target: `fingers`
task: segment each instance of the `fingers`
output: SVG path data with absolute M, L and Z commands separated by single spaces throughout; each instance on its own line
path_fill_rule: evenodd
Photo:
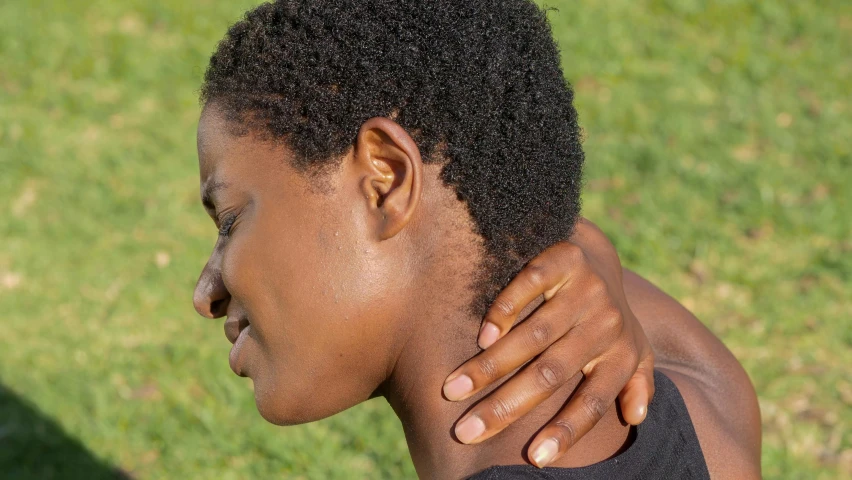
M 578 374 L 583 365 L 590 359 L 578 358 L 570 360 L 572 350 L 584 340 L 575 334 L 574 338 L 566 338 L 553 345 L 548 352 L 529 364 L 512 378 L 471 409 L 456 425 L 455 432 L 457 439 L 463 443 L 479 443 L 497 434 L 513 422 L 550 397 L 553 393 Z
M 571 266 L 578 258 L 584 254 L 577 246 L 567 242 L 562 242 L 550 247 L 551 254 L 546 262 L 533 260 L 501 291 L 487 313 L 480 332 L 478 341 L 480 348 L 487 349 L 511 329 L 522 309 L 539 296 L 544 295 L 545 300 L 549 300 L 568 281 L 569 277 L 567 273 L 572 271 Z M 559 249 L 558 254 L 552 252 Z M 545 256 L 544 252 L 539 256 Z
M 622 416 L 627 423 L 635 426 L 641 424 L 647 416 L 647 410 L 654 393 L 655 388 L 654 377 L 654 359 L 653 352 L 649 351 L 648 355 L 641 361 L 636 371 L 618 396 L 621 409 Z
M 614 404 L 614 400 L 630 374 L 616 362 L 611 360 L 597 364 L 579 386 L 565 408 L 538 434 L 528 450 L 529 459 L 539 468 L 550 464 L 575 444 L 595 425 Z
M 462 400 L 473 395 L 500 378 L 510 373 L 539 354 L 552 344 L 568 333 L 564 340 L 569 340 L 572 323 L 563 317 L 565 311 L 573 311 L 578 313 L 579 308 L 572 308 L 558 302 L 551 302 L 545 304 L 532 316 L 509 332 L 505 338 L 491 348 L 482 352 L 461 366 L 448 376 L 443 388 L 444 395 L 448 400 L 455 401 Z M 560 361 L 565 363 L 576 360 L 576 351 L 586 350 L 590 353 L 599 353 L 592 348 L 575 345 L 578 349 L 573 352 L 568 351 Z M 566 302 L 576 302 L 571 298 L 566 296 Z M 582 362 L 577 368 L 582 367 Z

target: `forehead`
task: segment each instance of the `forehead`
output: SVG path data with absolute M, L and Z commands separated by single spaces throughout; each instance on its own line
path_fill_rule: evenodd
M 240 191 L 254 195 L 263 195 L 280 190 L 283 185 L 292 188 L 301 178 L 290 165 L 292 154 L 286 146 L 280 143 L 263 139 L 250 133 L 238 135 L 224 113 L 215 106 L 209 104 L 203 110 L 199 120 L 197 132 L 197 143 L 202 195 L 216 185 L 228 185 L 228 191 L 234 193 Z
M 226 119 L 214 105 L 206 105 L 202 111 L 197 128 L 197 146 L 202 185 L 215 173 L 216 167 L 232 148 L 233 138 L 228 131 Z
M 280 159 L 283 152 L 270 143 L 262 141 L 250 134 L 244 135 L 235 135 L 234 130 L 223 112 L 214 105 L 208 105 L 202 110 L 197 131 L 197 143 L 201 183 L 202 187 L 207 183 L 240 183 L 251 182 L 259 176 L 271 174 L 275 170 L 280 170 Z

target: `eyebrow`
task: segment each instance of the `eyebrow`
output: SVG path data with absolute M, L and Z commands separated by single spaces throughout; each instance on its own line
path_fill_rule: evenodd
M 213 201 L 214 195 L 217 191 L 223 190 L 228 188 L 229 184 L 225 182 L 215 181 L 206 183 L 202 192 L 202 202 L 205 207 L 209 210 L 216 211 L 215 205 Z

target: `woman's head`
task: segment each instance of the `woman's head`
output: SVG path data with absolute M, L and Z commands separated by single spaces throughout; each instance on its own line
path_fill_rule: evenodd
M 430 179 L 424 179 L 424 168 L 414 141 L 393 121 L 379 118 L 366 122 L 353 150 L 340 159 L 338 167 L 317 175 L 307 175 L 293 167 L 294 154 L 287 146 L 252 135 L 233 135 L 227 119 L 214 102 L 206 106 L 199 121 L 198 144 L 203 204 L 219 229 L 219 239 L 197 285 L 194 302 L 199 313 L 212 317 L 228 316 L 224 332 L 234 344 L 229 362 L 236 373 L 253 378 L 258 408 L 267 419 L 276 423 L 297 423 L 325 417 L 366 399 L 384 381 L 406 332 L 403 324 L 420 304 L 415 294 L 447 282 L 446 264 L 465 270 L 455 259 L 464 249 L 469 259 L 480 257 L 471 226 L 459 228 L 465 214 L 446 187 L 440 185 L 436 167 L 428 167 Z M 437 259 L 451 245 L 454 252 Z M 432 192 L 423 198 L 424 186 Z
M 383 381 L 404 339 L 406 315 L 430 311 L 432 299 L 454 294 L 477 314 L 526 261 L 549 245 L 568 236 L 578 213 L 583 154 L 570 90 L 562 77 L 559 60 L 544 14 L 530 1 L 291 0 L 261 5 L 232 27 L 211 60 L 202 89 L 204 109 L 199 127 L 199 152 L 204 202 L 222 233 L 196 291 L 196 308 L 208 316 L 228 315 L 231 340 L 247 324 L 232 355 L 232 367 L 254 379 L 258 406 L 267 419 L 281 424 L 325 417 L 364 399 Z

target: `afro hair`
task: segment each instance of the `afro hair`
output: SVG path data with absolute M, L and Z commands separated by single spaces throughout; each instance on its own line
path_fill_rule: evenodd
M 231 27 L 210 60 L 201 90 L 201 103 L 215 101 L 232 122 L 286 143 L 296 155 L 296 167 L 306 171 L 335 162 L 352 147 L 362 124 L 371 117 L 391 117 L 412 135 L 426 163 L 442 163 L 442 179 L 466 205 L 486 248 L 486 269 L 473 310 L 482 314 L 496 295 L 527 262 L 550 245 L 569 237 L 579 216 L 584 153 L 571 89 L 562 74 L 559 55 L 545 13 L 529 0 L 282 0 L 257 6 Z

